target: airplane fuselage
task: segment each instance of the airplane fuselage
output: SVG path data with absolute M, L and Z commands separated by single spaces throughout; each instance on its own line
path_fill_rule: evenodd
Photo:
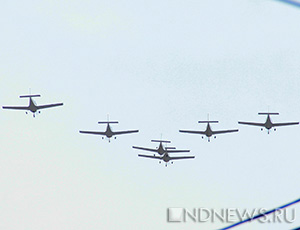
M 205 131 L 205 135 L 208 137 L 211 137 L 213 134 L 212 130 L 209 123 L 208 122 L 207 127 Z
M 107 128 L 105 132 L 105 135 L 108 137 L 106 138 L 111 138 L 113 135 L 113 133 L 109 124 L 107 124 Z
M 166 154 L 166 151 L 163 146 L 161 142 L 157 150 L 158 154 L 163 155 L 165 152 Z
M 168 153 L 165 153 L 162 158 L 163 161 L 167 163 L 168 162 L 170 161 L 170 157 L 169 157 Z
M 33 113 L 35 113 L 38 109 L 34 101 L 30 98 L 29 100 L 29 104 L 28 109 L 29 110 Z
M 273 126 L 273 124 L 269 115 L 268 114 L 267 119 L 264 126 L 265 126 L 266 129 L 270 130 Z

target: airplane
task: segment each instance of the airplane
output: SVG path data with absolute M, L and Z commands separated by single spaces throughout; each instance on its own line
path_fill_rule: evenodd
M 102 135 L 107 137 L 109 142 L 110 142 L 110 138 L 111 138 L 116 135 L 126 134 L 139 132 L 139 130 L 135 130 L 121 131 L 115 131 L 117 132 L 111 130 L 110 124 L 116 124 L 119 122 L 117 121 L 101 121 L 97 123 L 100 124 L 107 124 L 107 127 L 105 132 L 91 131 L 78 131 L 81 133 L 85 134 Z M 104 137 L 101 138 L 104 139 Z M 113 138 L 116 139 L 116 137 Z
M 171 143 L 171 141 L 165 140 L 151 140 L 151 142 L 158 142 L 159 144 L 159 146 L 155 149 L 148 148 L 142 147 L 132 146 L 132 148 L 142 150 L 158 153 L 160 155 L 164 155 L 166 153 L 173 153 L 186 152 L 190 152 L 190 150 L 174 150 L 177 148 L 173 147 L 165 147 L 164 148 L 163 143 Z
M 185 156 L 171 157 L 168 153 L 167 151 L 163 156 L 148 155 L 138 154 L 139 157 L 142 157 L 154 159 L 158 159 L 160 164 L 162 160 L 163 161 L 167 164 L 164 165 L 167 167 L 168 162 L 172 162 L 170 163 L 173 164 L 173 160 L 190 159 L 192 159 L 196 157 L 194 156 Z
M 198 121 L 198 123 L 207 123 L 207 126 L 205 131 L 201 131 L 185 130 L 179 130 L 179 132 L 193 134 L 200 134 L 204 135 L 208 138 L 208 142 L 210 142 L 210 139 L 213 135 L 215 139 L 217 137 L 214 135 L 220 134 L 236 132 L 238 132 L 238 129 L 229 130 L 225 130 L 213 131 L 211 128 L 210 124 L 213 123 L 218 123 L 218 121 L 212 121 L 206 120 L 208 121 Z M 205 136 L 202 136 L 202 140 L 204 137 Z
M 267 115 L 267 118 L 265 123 L 246 122 L 237 122 L 240 124 L 247 125 L 258 126 L 262 127 L 261 130 L 262 132 L 264 127 L 266 129 L 267 129 L 269 135 L 271 129 L 274 127 L 285 126 L 293 125 L 297 125 L 300 123 L 298 122 L 293 122 L 277 123 L 273 123 L 271 120 L 270 115 L 279 115 L 279 113 L 261 112 L 257 114 L 260 115 Z M 274 128 L 274 131 L 276 131 L 276 128 Z
M 62 103 L 51 104 L 43 105 L 37 105 L 33 99 L 31 98 L 36 97 L 41 97 L 41 95 L 23 95 L 19 97 L 22 98 L 29 98 L 29 105 L 27 106 L 5 106 L 1 107 L 4 109 L 21 110 L 27 110 L 33 113 L 33 117 L 35 117 L 36 112 L 40 113 L 41 112 L 37 110 L 48 108 L 54 107 L 61 106 L 64 104 Z M 24 113 L 28 114 L 27 111 Z

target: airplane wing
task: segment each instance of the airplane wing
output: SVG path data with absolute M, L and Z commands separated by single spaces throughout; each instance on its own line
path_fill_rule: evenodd
M 177 153 L 186 152 L 190 152 L 190 150 L 171 150 L 167 149 L 167 152 L 170 153 Z
M 293 125 L 297 125 L 300 123 L 298 122 L 289 122 L 285 123 L 273 123 L 273 126 L 284 126 Z
M 79 131 L 80 133 L 87 134 L 100 135 L 106 135 L 106 133 L 104 132 L 90 131 Z
M 37 106 L 38 109 L 42 109 L 54 107 L 58 106 L 62 106 L 64 104 L 62 103 L 58 103 L 54 104 L 42 105 Z
M 123 134 L 134 133 L 139 132 L 139 130 L 130 130 L 128 131 L 121 131 L 113 132 L 113 135 L 119 135 Z
M 28 105 L 27 107 L 15 106 L 4 106 L 1 108 L 5 109 L 20 110 L 29 110 L 29 109 Z
M 142 157 L 156 159 L 157 159 L 161 160 L 162 158 L 158 156 L 144 155 L 140 154 L 137 156 Z
M 238 129 L 234 129 L 236 130 L 224 130 L 216 131 L 212 131 L 213 135 L 218 134 L 230 133 L 234 132 L 238 132 Z
M 141 150 L 149 151 L 153 152 L 157 152 L 157 149 L 146 148 L 142 147 L 132 146 L 132 148 L 133 148 Z
M 264 123 L 260 123 L 248 122 L 238 122 L 238 124 L 251 125 L 256 126 L 260 126 L 264 127 L 266 125 Z
M 188 159 L 192 159 L 196 157 L 194 156 L 183 156 L 179 157 L 170 157 L 170 160 L 175 160 Z
M 179 130 L 179 132 L 186 133 L 194 134 L 198 134 L 205 135 L 205 132 L 203 131 L 199 131 L 185 130 Z

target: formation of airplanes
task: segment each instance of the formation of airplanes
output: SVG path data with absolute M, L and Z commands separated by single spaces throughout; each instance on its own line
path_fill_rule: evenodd
M 138 154 L 139 157 L 141 157 L 159 160 L 159 163 L 164 160 L 166 167 L 168 162 L 173 163 L 173 160 L 192 159 L 196 156 L 170 156 L 170 153 L 189 152 L 191 150 L 178 150 L 174 147 L 168 147 L 163 145 L 163 143 L 171 143 L 170 141 L 160 140 L 150 140 L 153 142 L 159 142 L 159 146 L 155 149 L 142 147 L 132 146 L 135 149 L 147 151 L 154 152 L 154 155 L 148 155 Z M 43 105 L 37 105 L 35 101 L 31 98 L 36 97 L 40 97 L 40 95 L 24 95 L 19 98 L 29 98 L 29 106 L 3 106 L 2 109 L 19 110 L 27 111 L 24 113 L 28 114 L 28 111 L 33 113 L 33 117 L 35 117 L 37 113 L 41 113 L 40 109 L 43 109 L 61 106 L 63 105 L 63 103 L 59 103 Z M 239 121 L 238 124 L 251 126 L 255 126 L 260 127 L 262 132 L 266 128 L 268 135 L 273 128 L 275 132 L 277 127 L 285 126 L 298 125 L 300 122 L 293 122 L 273 123 L 271 119 L 271 115 L 279 115 L 279 113 L 272 113 L 269 112 L 265 113 L 258 113 L 258 115 L 267 115 L 265 123 Z M 205 131 L 191 130 L 178 130 L 182 133 L 195 134 L 202 135 L 203 139 L 205 135 L 210 143 L 210 137 L 216 138 L 216 134 L 222 134 L 238 132 L 238 129 L 223 130 L 213 131 L 210 124 L 214 123 L 218 123 L 218 121 L 198 121 L 198 123 L 206 123 L 207 125 Z M 105 136 L 110 143 L 110 138 L 114 137 L 116 140 L 116 135 L 135 133 L 139 132 L 139 130 L 135 130 L 119 131 L 115 132 L 111 130 L 110 124 L 114 124 L 119 123 L 116 121 L 102 121 L 97 124 L 107 124 L 106 130 L 105 132 L 91 131 L 79 131 L 80 133 L 85 134 L 100 135 Z M 230 229 L 239 225 L 249 222 L 251 222 L 256 219 L 263 218 L 267 215 L 271 214 L 275 212 L 279 211 L 292 205 L 300 202 L 300 198 L 294 201 L 276 208 L 257 215 L 233 224 L 229 226 L 225 227 L 219 230 Z M 300 3 L 299 0 L 278 0 L 278 1 L 300 7 Z M 296 228 L 293 230 L 300 230 L 300 227 Z
M 165 140 L 151 140 L 151 142 L 157 142 L 160 144 L 159 145 L 156 149 L 150 148 L 141 147 L 133 146 L 134 149 L 136 149 L 153 152 L 158 154 L 160 156 L 156 156 L 156 154 L 152 155 L 148 155 L 138 154 L 139 157 L 149 158 L 152 159 L 158 159 L 160 164 L 162 160 L 163 161 L 165 162 L 165 166 L 167 166 L 170 161 L 172 165 L 173 164 L 173 160 L 192 159 L 196 157 L 194 156 L 170 156 L 170 153 L 177 153 L 190 152 L 190 150 L 176 150 L 176 148 L 174 147 L 168 147 L 163 145 L 163 143 L 171 143 L 171 141 Z
M 172 142 L 168 140 L 151 140 L 151 142 L 159 143 L 159 147 L 155 148 L 142 147 L 136 146 L 132 146 L 132 148 L 154 153 L 152 155 L 138 154 L 138 157 L 153 159 L 159 160 L 159 163 L 164 162 L 166 167 L 169 163 L 173 164 L 173 160 L 194 159 L 196 156 L 186 155 L 188 156 L 183 155 L 179 156 L 173 154 L 179 153 L 183 153 L 190 152 L 190 150 L 178 150 L 174 147 L 166 146 L 168 144 Z M 21 95 L 20 98 L 29 98 L 29 106 L 3 106 L 2 109 L 19 110 L 24 110 L 28 115 L 28 111 L 33 113 L 34 118 L 36 114 L 41 112 L 38 110 L 49 108 L 61 106 L 64 104 L 62 103 L 58 103 L 42 105 L 37 105 L 35 101 L 32 98 L 41 96 L 37 94 L 35 95 Z M 116 140 L 116 136 L 126 134 L 138 133 L 140 130 L 133 130 L 113 131 L 110 124 L 118 124 L 118 121 L 109 121 L 109 119 L 106 121 L 101 121 L 97 124 L 106 124 L 106 131 L 78 131 L 82 134 L 98 135 L 102 136 L 102 139 L 107 138 L 110 143 L 112 137 Z M 207 137 L 209 143 L 211 137 L 215 137 L 219 134 L 234 133 L 239 131 L 238 129 L 214 130 L 211 128 L 211 124 L 217 123 L 220 121 L 211 121 L 208 119 L 205 121 L 198 121 L 198 123 L 203 124 L 207 124 L 206 129 L 202 131 L 198 130 L 178 130 L 182 133 L 202 135 L 202 138 Z M 275 132 L 277 127 L 285 126 L 298 125 L 300 122 L 293 122 L 273 123 L 270 116 L 273 115 L 279 115 L 279 113 L 261 112 L 257 115 L 266 115 L 267 117 L 265 123 L 251 122 L 239 121 L 238 124 L 244 125 L 255 126 L 259 126 L 262 130 L 266 129 L 269 135 L 271 129 L 273 129 Z

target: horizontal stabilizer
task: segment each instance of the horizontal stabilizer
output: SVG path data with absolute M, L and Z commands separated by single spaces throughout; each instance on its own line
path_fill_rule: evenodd
M 279 115 L 279 113 L 273 113 L 265 112 L 261 112 L 257 114 L 260 115 Z
M 21 95 L 20 98 L 28 98 L 35 97 L 39 97 L 42 95 Z
M 171 143 L 171 141 L 165 140 L 151 140 L 151 142 L 155 142 L 164 143 Z
M 119 122 L 117 121 L 102 121 L 98 122 L 98 124 L 116 124 Z
M 176 147 L 165 147 L 166 150 L 172 150 L 176 149 Z
M 218 121 L 198 121 L 198 123 L 218 123 Z
M 190 150 L 167 150 L 168 153 L 177 153 L 190 152 Z

